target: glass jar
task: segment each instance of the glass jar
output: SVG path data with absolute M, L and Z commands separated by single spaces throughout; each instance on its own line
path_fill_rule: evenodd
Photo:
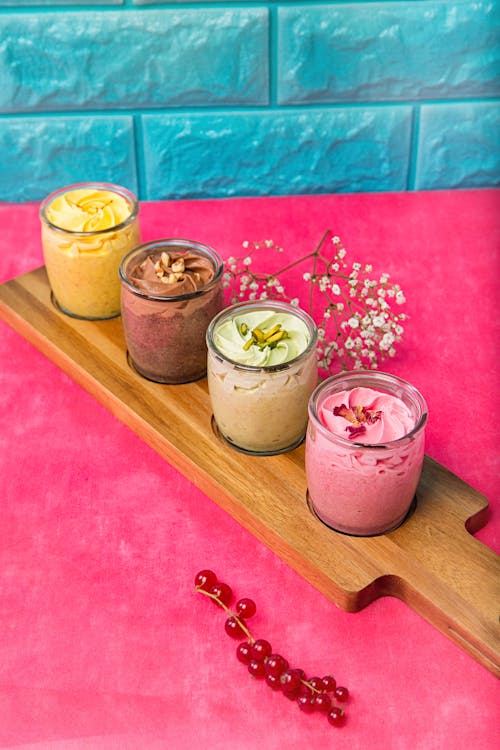
M 424 435 L 427 416 L 427 407 L 423 397 L 412 385 L 397 377 L 386 373 L 358 370 L 336 375 L 322 382 L 315 390 L 309 402 L 309 422 L 306 441 L 306 471 L 309 501 L 314 511 L 323 522 L 334 529 L 351 535 L 368 536 L 382 534 L 395 528 L 402 523 L 411 508 L 421 473 L 424 454 Z
M 45 264 L 54 303 L 62 312 L 74 317 L 95 320 L 111 318 L 120 314 L 120 283 L 118 273 L 119 263 L 126 252 L 140 244 L 140 232 L 138 216 L 139 207 L 136 197 L 123 187 L 106 183 L 89 182 L 77 184 L 62 188 L 49 195 L 40 205 L 41 237 Z
M 287 303 L 278 301 L 259 301 L 236 304 L 224 310 L 212 320 L 207 332 L 208 356 L 207 377 L 214 419 L 221 436 L 234 447 L 251 454 L 270 455 L 288 451 L 299 445 L 304 437 L 308 419 L 307 408 L 309 398 L 317 382 L 317 359 L 316 354 L 317 328 L 311 317 L 304 311 Z M 254 340 L 255 328 L 272 340 L 268 344 Z
M 120 265 L 122 320 L 129 357 L 132 365 L 140 375 L 156 382 L 171 384 L 185 383 L 205 377 L 207 362 L 206 331 L 210 321 L 223 307 L 222 273 L 223 261 L 215 250 L 201 243 L 183 239 L 161 239 L 140 246 L 127 254 Z

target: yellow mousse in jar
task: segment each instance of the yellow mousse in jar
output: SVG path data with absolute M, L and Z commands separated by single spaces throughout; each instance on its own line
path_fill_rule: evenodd
M 138 216 L 138 202 L 134 195 L 124 188 L 106 183 L 87 183 L 64 188 L 48 196 L 40 207 L 43 251 L 47 273 L 55 301 L 62 311 L 73 316 L 89 319 L 103 319 L 113 317 L 120 313 L 120 283 L 118 270 L 121 260 L 126 253 L 141 243 Z

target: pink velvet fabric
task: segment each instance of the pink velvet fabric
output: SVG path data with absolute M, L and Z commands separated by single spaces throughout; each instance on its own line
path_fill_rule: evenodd
M 341 749 L 442 750 L 492 750 L 498 746 L 498 680 L 399 600 L 384 598 L 353 615 L 337 608 L 146 445 L 17 333 L 0 321 L 0 747 L 43 750 L 237 750 L 332 747 Z M 140 214 L 144 240 L 180 236 L 212 244 L 224 257 L 239 254 L 242 240 L 275 239 L 292 255 L 312 250 L 327 227 L 342 238 L 351 259 L 372 263 L 376 272 L 386 271 L 405 289 L 409 319 L 397 356 L 385 368 L 418 386 L 429 405 L 426 452 L 488 497 L 491 509 L 488 524 L 475 535 L 492 549 L 499 549 L 499 293 L 500 190 L 143 203 Z M 193 576 L 203 567 L 213 568 L 240 596 L 252 596 L 259 607 L 251 629 L 310 675 L 331 673 L 352 692 L 347 723 L 341 730 L 330 727 L 323 716 L 302 714 L 296 706 L 249 676 L 235 657 L 235 642 L 224 634 L 224 613 L 193 590 Z M 4 205 L 0 207 L 0 282 L 42 265 L 37 205 Z

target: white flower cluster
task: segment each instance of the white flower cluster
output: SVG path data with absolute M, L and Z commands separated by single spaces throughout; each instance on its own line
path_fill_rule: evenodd
M 309 311 L 318 325 L 318 356 L 320 368 L 328 374 L 345 369 L 358 368 L 377 369 L 381 361 L 396 354 L 395 345 L 401 341 L 404 331 L 405 314 L 393 310 L 390 304 L 403 305 L 406 299 L 399 285 L 389 283 L 390 276 L 385 272 L 376 279 L 369 277 L 373 270 L 372 265 L 353 262 L 349 267 L 346 261 L 346 251 L 339 237 L 327 230 L 315 251 L 307 254 L 272 273 L 250 271 L 255 251 L 272 249 L 280 253 L 282 249 L 271 240 L 251 243 L 247 241 L 241 243 L 245 253 L 241 258 L 229 257 L 222 283 L 228 290 L 230 303 L 247 300 L 281 299 L 295 306 L 299 305 L 299 297 L 289 298 L 280 279 L 283 273 L 307 261 L 311 262 L 311 270 L 302 273 L 301 279 L 309 291 Z M 324 247 L 329 244 L 334 256 Z

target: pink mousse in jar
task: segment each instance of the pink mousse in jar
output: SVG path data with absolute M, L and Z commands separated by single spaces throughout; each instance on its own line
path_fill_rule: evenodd
M 410 510 L 421 474 L 424 452 L 424 430 L 427 417 L 426 403 L 420 393 L 406 381 L 386 373 L 363 371 L 353 371 L 334 376 L 320 384 L 312 394 L 309 404 L 309 421 L 306 440 L 306 470 L 309 500 L 317 516 L 326 524 L 337 531 L 358 536 L 371 536 L 388 532 L 401 524 Z

